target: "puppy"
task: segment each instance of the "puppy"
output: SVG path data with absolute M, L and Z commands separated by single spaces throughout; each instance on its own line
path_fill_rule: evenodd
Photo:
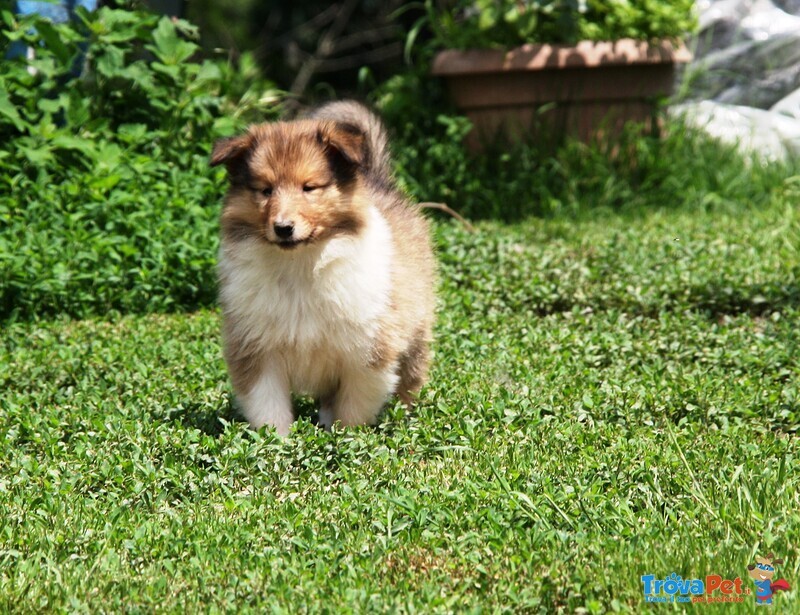
M 224 353 L 239 405 L 252 428 L 270 425 L 286 436 L 294 419 L 291 392 L 310 394 L 320 401 L 320 423 L 327 428 L 337 421 L 346 426 L 373 423 L 392 393 L 408 404 L 427 378 L 434 313 L 435 262 L 427 220 L 397 189 L 392 180 L 385 128 L 374 114 L 358 103 L 343 100 L 320 107 L 304 120 L 255 125 L 244 134 L 215 143 L 210 165 L 226 164 L 230 184 L 221 215 L 221 245 L 218 269 L 222 311 Z

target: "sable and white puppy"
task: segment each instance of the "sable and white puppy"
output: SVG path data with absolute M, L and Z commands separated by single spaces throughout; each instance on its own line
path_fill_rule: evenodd
M 344 101 L 325 105 L 303 120 L 254 125 L 245 134 L 215 143 L 210 164 L 226 164 L 230 183 L 221 217 L 222 237 L 218 271 L 223 319 L 224 354 L 242 412 L 253 428 L 272 424 L 280 435 L 287 434 L 293 421 L 291 392 L 310 394 L 321 402 L 320 423 L 329 428 L 336 420 L 345 426 L 372 423 L 392 393 L 408 404 L 427 378 L 434 311 L 435 263 L 427 220 L 397 190 L 391 177 L 385 131 L 379 119 L 359 103 Z

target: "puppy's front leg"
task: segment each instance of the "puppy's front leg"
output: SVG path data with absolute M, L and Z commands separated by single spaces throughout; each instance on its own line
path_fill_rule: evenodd
M 292 410 L 290 386 L 285 372 L 273 363 L 268 363 L 262 371 L 249 391 L 240 397 L 243 413 L 253 429 L 257 429 L 264 425 L 272 425 L 280 436 L 286 436 L 294 419 Z
M 395 389 L 399 378 L 396 373 L 396 366 L 381 369 L 365 368 L 348 370 L 342 375 L 339 388 L 333 406 L 333 419 L 340 421 L 343 426 L 367 424 L 373 424 L 383 406 Z

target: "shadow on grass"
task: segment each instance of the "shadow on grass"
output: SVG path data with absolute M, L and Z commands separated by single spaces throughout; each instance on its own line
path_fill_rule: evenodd
M 706 313 L 713 317 L 745 315 L 759 316 L 783 310 L 800 308 L 800 287 L 795 283 L 779 287 L 765 284 L 753 284 L 737 288 L 720 287 L 715 285 L 710 285 L 692 288 L 688 299 L 684 300 L 691 309 Z
M 572 297 L 560 296 L 546 301 L 509 299 L 506 306 L 514 311 L 529 310 L 540 317 L 588 309 L 595 311 L 615 310 L 655 318 L 663 313 L 689 311 L 704 314 L 711 319 L 727 316 L 747 315 L 757 317 L 789 309 L 800 309 L 800 286 L 793 284 L 777 287 L 773 284 L 752 284 L 738 288 L 714 285 L 696 286 L 688 289 L 688 293 L 671 292 L 654 297 L 652 301 L 642 302 L 621 297 L 590 297 L 582 301 L 574 301 Z
M 168 417 L 171 421 L 179 423 L 184 427 L 196 429 L 209 436 L 217 438 L 225 431 L 225 424 L 220 419 L 229 422 L 246 422 L 239 409 L 233 394 L 229 393 L 219 400 L 219 405 L 215 407 L 200 403 L 188 402 L 170 411 Z M 293 401 L 293 409 L 296 419 L 307 419 L 313 424 L 318 425 L 319 414 L 318 405 L 314 400 L 306 397 L 295 397 Z
M 168 417 L 172 422 L 180 423 L 183 427 L 196 429 L 209 436 L 218 437 L 224 432 L 225 425 L 220 419 L 230 422 L 243 420 L 235 404 L 235 400 L 231 394 L 226 394 L 216 407 L 194 402 L 188 402 L 171 410 Z

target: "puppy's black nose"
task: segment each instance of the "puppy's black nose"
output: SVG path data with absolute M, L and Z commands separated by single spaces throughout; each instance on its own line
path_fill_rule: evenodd
M 293 222 L 284 222 L 275 222 L 273 226 L 274 231 L 276 235 L 279 239 L 290 239 L 293 234 L 294 226 Z

